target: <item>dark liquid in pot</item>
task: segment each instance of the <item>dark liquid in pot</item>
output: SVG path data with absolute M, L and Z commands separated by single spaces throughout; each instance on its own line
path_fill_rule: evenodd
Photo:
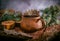
M 28 16 L 30 15 L 26 15 L 23 17 L 39 17 L 35 15 L 33 16 L 34 15 Z

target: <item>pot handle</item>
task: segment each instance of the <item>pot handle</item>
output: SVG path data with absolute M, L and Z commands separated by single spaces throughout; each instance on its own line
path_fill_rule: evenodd
M 40 18 L 36 20 L 36 24 L 39 20 L 42 20 Z
M 41 18 L 40 18 L 36 20 L 36 24 L 40 19 L 42 23 L 44 25 L 45 25 L 45 21 Z

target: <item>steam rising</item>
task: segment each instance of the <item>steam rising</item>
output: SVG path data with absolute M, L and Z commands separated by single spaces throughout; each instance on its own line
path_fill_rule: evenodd
M 7 9 L 14 9 L 18 11 L 22 11 L 22 12 L 27 10 L 30 9 L 38 9 L 36 10 L 42 9 L 46 9 L 44 8 L 48 7 L 52 5 L 56 5 L 56 2 L 51 0 L 8 0 L 10 1 L 6 2 L 8 4 L 4 7 Z

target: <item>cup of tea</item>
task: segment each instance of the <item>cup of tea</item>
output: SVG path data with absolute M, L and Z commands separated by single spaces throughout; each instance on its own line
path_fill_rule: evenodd
M 15 24 L 15 22 L 13 21 L 6 21 L 2 22 L 2 24 L 4 28 L 5 29 L 9 30 L 13 28 Z

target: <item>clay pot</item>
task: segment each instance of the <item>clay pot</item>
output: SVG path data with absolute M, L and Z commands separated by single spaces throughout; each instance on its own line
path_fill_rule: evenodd
M 21 23 L 20 23 L 22 31 L 25 32 L 30 33 L 35 32 L 43 28 L 43 26 L 40 16 L 36 17 L 22 17 Z
M 3 24 L 2 25 L 5 27 L 3 28 L 8 30 L 13 28 L 15 23 L 14 21 L 5 21 L 1 23 Z

